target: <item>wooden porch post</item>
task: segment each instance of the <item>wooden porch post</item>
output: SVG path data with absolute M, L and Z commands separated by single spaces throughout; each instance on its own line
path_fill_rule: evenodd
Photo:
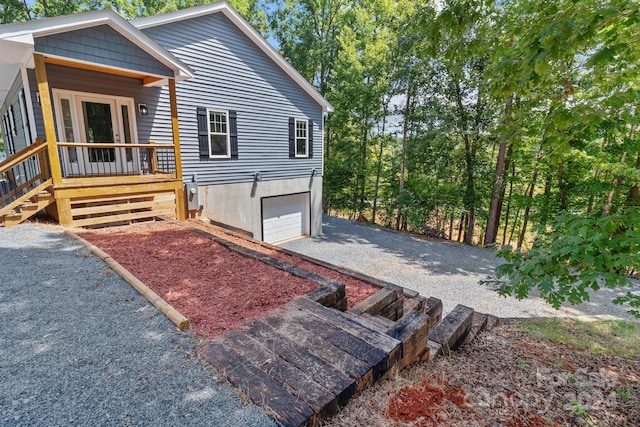
M 40 54 L 34 54 L 35 70 L 45 130 L 45 137 L 48 148 L 48 153 L 51 170 L 50 169 L 52 180 L 54 185 L 60 184 L 62 180 L 61 170 L 57 147 L 55 127 L 48 81 L 45 66 L 44 57 Z
M 182 179 L 182 169 L 180 145 L 179 128 L 176 92 L 176 84 L 175 79 L 171 78 L 169 80 L 169 90 L 172 130 L 176 171 L 176 179 Z M 184 221 L 186 218 L 186 209 L 184 197 L 184 190 L 182 186 L 176 191 L 176 211 L 178 221 Z
M 55 186 L 62 183 L 62 176 L 57 144 L 54 118 L 44 57 L 40 54 L 34 54 L 35 70 L 45 131 L 45 135 L 50 167 L 50 172 L 55 193 Z M 71 226 L 73 222 L 71 211 L 70 199 L 66 198 L 56 198 L 57 214 L 60 225 L 65 226 Z

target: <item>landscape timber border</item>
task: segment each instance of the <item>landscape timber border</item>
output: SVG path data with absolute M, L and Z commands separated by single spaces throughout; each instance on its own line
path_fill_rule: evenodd
M 181 330 L 189 328 L 190 324 L 189 320 L 172 306 L 164 300 L 120 264 L 108 254 L 70 230 L 65 230 L 65 234 L 74 239 L 87 248 L 96 256 L 104 262 L 159 310 Z

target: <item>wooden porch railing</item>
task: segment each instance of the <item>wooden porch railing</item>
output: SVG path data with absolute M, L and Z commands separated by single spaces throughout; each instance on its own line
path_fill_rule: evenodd
M 123 143 L 76 143 L 58 142 L 57 146 L 62 148 L 63 152 L 62 160 L 63 178 L 99 177 L 135 175 L 153 175 L 164 174 L 176 177 L 176 169 L 175 146 L 171 144 L 156 144 L 152 142 L 145 144 Z
M 0 215 L 14 209 L 26 200 L 51 185 L 51 176 L 47 149 L 47 145 L 42 139 L 38 138 L 35 143 L 29 146 L 0 163 Z

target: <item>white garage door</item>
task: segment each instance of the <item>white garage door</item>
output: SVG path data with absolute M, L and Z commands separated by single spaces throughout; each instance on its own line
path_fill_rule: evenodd
M 270 243 L 274 243 L 309 234 L 309 193 L 298 194 L 266 198 L 262 198 L 263 228 L 263 241 Z

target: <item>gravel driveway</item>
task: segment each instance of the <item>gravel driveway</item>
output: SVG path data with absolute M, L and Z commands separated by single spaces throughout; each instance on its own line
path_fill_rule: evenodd
M 211 369 L 206 367 L 195 357 L 193 340 L 175 326 L 100 260 L 62 233 L 58 227 L 23 225 L 0 230 L 0 379 L 0 425 L 7 426 L 268 426 L 276 424 L 258 408 L 241 401 L 232 388 L 219 382 Z
M 603 290 L 593 294 L 590 302 L 575 306 L 567 306 L 557 311 L 536 296 L 520 301 L 512 297 L 506 298 L 500 297 L 488 286 L 478 284 L 492 274 L 499 261 L 491 250 L 454 243 L 423 240 L 386 230 L 324 215 L 322 236 L 291 241 L 280 245 L 284 248 L 331 263 L 353 269 L 362 273 L 412 289 L 425 296 L 432 296 L 442 299 L 445 313 L 452 310 L 457 303 L 472 307 L 478 311 L 504 317 L 570 316 L 583 318 L 598 316 L 603 318 L 614 317 L 637 320 L 628 315 L 623 307 L 610 303 L 611 299 L 626 293 L 619 290 Z M 634 290 L 640 292 L 638 283 Z

